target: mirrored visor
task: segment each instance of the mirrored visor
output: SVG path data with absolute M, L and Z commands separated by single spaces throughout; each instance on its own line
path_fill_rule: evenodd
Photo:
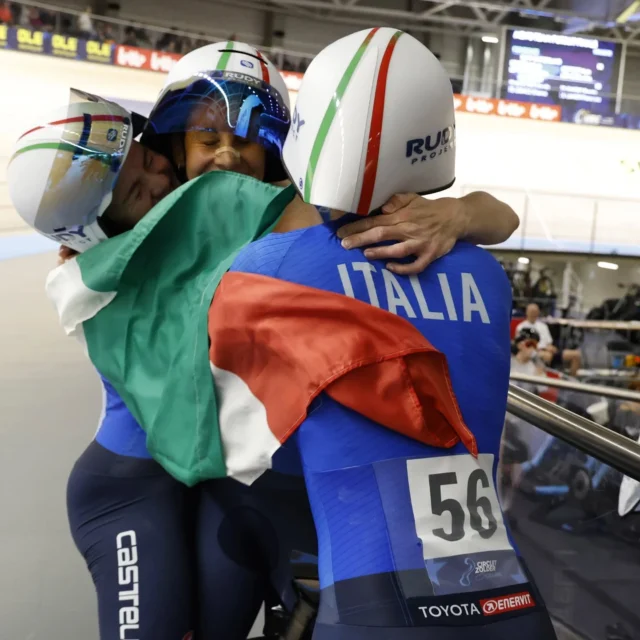
M 20 139 L 11 163 L 48 169 L 45 189 L 39 205 L 34 226 L 44 231 L 48 229 L 52 231 L 73 224 L 91 224 L 104 211 L 133 138 L 131 115 L 117 104 L 72 88 L 66 113 L 61 109 L 59 118 L 42 124 L 26 132 Z M 38 152 L 41 156 L 37 163 L 31 161 Z M 48 151 L 50 155 L 41 155 Z
M 181 133 L 196 131 L 231 134 L 245 140 L 259 144 L 279 159 L 290 124 L 290 112 L 283 99 L 275 89 L 263 81 L 241 73 L 222 71 L 203 72 L 188 80 L 171 85 L 167 88 L 149 117 L 149 121 L 143 137 L 143 143 L 147 135 Z

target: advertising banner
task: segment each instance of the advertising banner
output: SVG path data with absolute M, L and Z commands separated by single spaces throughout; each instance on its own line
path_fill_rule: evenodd
M 116 65 L 130 68 L 168 73 L 182 56 L 178 54 L 163 52 L 136 47 L 121 45 L 116 45 L 115 62 Z
M 9 26 L 2 24 L 0 24 L 0 49 L 4 49 L 9 48 L 8 46 Z
M 559 106 L 523 102 L 499 99 L 480 98 L 455 94 L 454 99 L 454 105 L 456 111 L 486 115 L 495 115 L 518 119 L 526 119 L 550 122 L 561 122 L 562 111 Z
M 455 108 L 458 112 L 497 116 L 519 120 L 534 120 L 546 122 L 568 122 L 585 125 L 633 129 L 640 129 L 640 115 L 611 113 L 610 97 L 613 87 L 612 82 L 613 70 L 618 61 L 617 49 L 612 44 L 591 39 L 569 38 L 560 34 L 553 35 L 517 30 L 510 32 L 509 54 L 507 62 L 508 91 L 502 99 L 455 95 Z M 25 28 L 0 25 L 0 48 L 39 54 L 65 59 L 70 59 L 163 73 L 168 73 L 182 56 L 177 54 L 130 46 L 84 39 Z M 303 73 L 282 71 L 293 107 L 302 79 Z M 545 71 L 545 78 L 533 72 L 541 66 Z M 560 93 L 554 91 L 552 85 L 561 87 Z
M 83 59 L 79 57 L 79 43 L 78 38 L 56 34 L 47 35 L 50 40 L 50 50 L 49 52 L 52 56 L 73 59 Z
M 0 24 L 0 49 L 8 49 L 25 52 L 49 55 L 54 57 L 109 64 L 113 64 L 113 44 L 81 39 L 71 36 L 67 36 L 20 27 L 9 27 Z
M 33 31 L 26 28 L 19 27 L 10 29 L 9 36 L 9 48 L 20 51 L 43 54 L 49 52 L 46 45 L 50 44 L 50 37 L 45 38 L 45 35 L 50 36 L 41 31 Z
M 96 63 L 109 64 L 109 65 L 113 64 L 115 45 L 107 42 L 103 43 L 98 41 L 81 39 L 79 41 L 79 59 Z

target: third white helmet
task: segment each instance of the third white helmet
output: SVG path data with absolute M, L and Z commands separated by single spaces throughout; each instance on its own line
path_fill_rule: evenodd
M 230 41 L 210 44 L 191 52 L 178 61 L 169 74 L 151 115 L 142 142 L 161 151 L 167 139 L 158 136 L 189 131 L 213 131 L 231 133 L 240 138 L 261 145 L 268 155 L 266 181 L 277 181 L 287 178 L 281 163 L 282 148 L 291 123 L 288 91 L 283 78 L 270 60 L 254 47 L 245 43 Z
M 307 203 L 365 215 L 378 208 L 395 193 L 412 192 L 427 194 L 448 188 L 455 180 L 455 129 L 453 91 L 445 70 L 433 54 L 420 42 L 408 34 L 391 28 L 374 28 L 347 36 L 326 47 L 311 63 L 302 81 L 292 119 L 292 126 L 284 146 L 283 159 L 286 170 Z

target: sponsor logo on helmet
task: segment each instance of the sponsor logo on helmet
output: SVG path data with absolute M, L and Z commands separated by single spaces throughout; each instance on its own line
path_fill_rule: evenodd
M 264 84 L 261 80 L 249 75 L 237 72 L 229 71 L 225 71 L 223 74 L 223 78 L 227 80 L 249 84 L 256 87 L 260 87 Z
M 54 229 L 52 234 L 47 234 L 49 238 L 61 244 L 64 244 L 71 241 L 77 242 L 78 241 L 89 241 L 89 239 L 84 232 L 84 227 L 81 225 L 74 227 L 65 227 Z
M 292 124 L 293 125 L 291 130 L 293 138 L 297 140 L 299 133 L 301 127 L 305 124 L 305 120 L 303 120 L 301 115 L 298 110 L 297 105 L 294 110 Z
M 113 142 L 116 140 L 117 136 L 117 130 L 113 128 L 110 128 L 107 132 L 106 137 L 109 142 Z
M 251 61 L 243 59 L 240 62 L 241 65 L 248 68 L 254 68 L 254 64 Z
M 424 138 L 412 139 L 407 141 L 406 146 L 406 156 L 410 161 L 412 165 L 418 162 L 424 162 L 430 159 L 433 159 L 453 149 L 455 141 L 455 124 L 428 135 Z
M 122 152 L 126 145 L 128 133 L 130 127 L 128 122 L 123 122 L 121 137 L 118 143 L 118 150 Z

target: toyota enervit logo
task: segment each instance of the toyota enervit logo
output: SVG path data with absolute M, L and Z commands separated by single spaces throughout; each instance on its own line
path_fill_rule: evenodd
M 535 602 L 529 592 L 521 592 L 521 593 L 489 599 L 485 599 L 480 601 L 483 614 L 487 616 L 511 612 L 527 608 L 535 607 Z

